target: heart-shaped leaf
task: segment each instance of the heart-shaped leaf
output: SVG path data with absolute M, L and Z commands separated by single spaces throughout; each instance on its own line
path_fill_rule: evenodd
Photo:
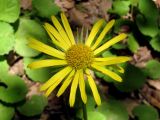
M 9 24 L 4 22 L 0 22 L 0 55 L 8 54 L 11 49 L 12 51 L 12 47 L 13 49 L 15 39 L 14 35 L 13 31 L 14 33 L 12 26 Z
M 32 96 L 28 101 L 27 99 L 26 103 L 21 106 L 17 108 L 18 110 L 21 114 L 29 117 L 41 114 L 42 113 L 44 109 L 47 104 L 47 98 L 43 96 L 37 95 Z

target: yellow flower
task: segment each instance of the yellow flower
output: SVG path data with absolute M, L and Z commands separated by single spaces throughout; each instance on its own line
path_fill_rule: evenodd
M 32 63 L 27 66 L 30 68 L 39 68 L 53 66 L 60 66 L 62 69 L 53 76 L 45 83 L 41 86 L 40 91 L 46 91 L 44 95 L 49 96 L 52 91 L 61 83 L 63 83 L 59 90 L 57 94 L 58 97 L 62 95 L 68 86 L 71 84 L 70 94 L 69 99 L 70 106 L 73 107 L 75 102 L 76 92 L 79 87 L 82 100 L 85 104 L 87 101 L 87 97 L 85 89 L 85 79 L 86 77 L 92 92 L 97 105 L 101 104 L 100 96 L 97 89 L 96 84 L 91 74 L 91 70 L 95 70 L 107 75 L 117 81 L 121 82 L 122 80 L 120 76 L 105 67 L 105 66 L 110 65 L 114 65 L 125 62 L 130 60 L 130 57 L 121 56 L 117 57 L 109 57 L 103 58 L 98 55 L 102 52 L 107 49 L 114 44 L 126 38 L 128 36 L 123 33 L 113 38 L 102 45 L 101 43 L 106 34 L 111 28 L 116 20 L 112 20 L 107 24 L 106 24 L 101 33 L 100 30 L 105 22 L 103 19 L 101 19 L 95 23 L 89 35 L 86 39 L 84 43 L 76 43 L 75 39 L 67 19 L 64 13 L 61 13 L 61 18 L 62 24 L 57 20 L 55 16 L 51 16 L 54 27 L 48 23 L 44 23 L 44 27 L 52 40 L 53 44 L 57 47 L 54 48 L 43 43 L 33 38 L 29 41 L 28 45 L 32 48 L 44 53 L 53 57 L 53 59 L 49 59 L 37 61 Z M 118 66 L 119 72 L 124 72 L 123 68 Z

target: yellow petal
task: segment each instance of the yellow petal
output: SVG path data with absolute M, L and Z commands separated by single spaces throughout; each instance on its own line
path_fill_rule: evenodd
M 54 25 L 63 39 L 64 40 L 65 40 L 68 45 L 71 46 L 71 43 L 64 29 L 59 22 L 55 16 L 52 16 L 51 18 Z
M 67 65 L 67 64 L 66 60 L 54 60 L 49 59 L 45 60 L 42 60 L 33 62 L 27 66 L 30 68 L 33 69 L 39 68 L 52 66 L 56 66 Z
M 122 63 L 128 61 L 132 60 L 131 59 L 131 57 L 122 56 L 114 57 L 116 56 L 112 57 L 100 58 L 94 58 L 95 64 L 102 65 L 100 66 L 110 65 Z
M 89 35 L 87 40 L 86 41 L 85 45 L 90 46 L 92 43 L 95 37 L 104 23 L 104 21 L 105 20 L 101 19 L 97 21 L 93 27 Z
M 65 54 L 62 52 L 56 49 L 54 49 L 54 48 L 47 45 L 33 38 L 31 38 L 28 44 L 29 47 L 30 45 L 30 47 L 39 51 L 47 54 L 57 58 L 64 59 L 65 59 Z
M 111 29 L 115 22 L 115 20 L 111 20 L 105 27 L 101 33 L 100 34 L 93 46 L 90 48 L 93 50 L 97 48 L 97 47 L 103 39 L 109 30 Z
M 97 105 L 101 105 L 101 99 L 98 91 L 95 83 L 89 71 L 89 69 L 86 69 L 86 73 L 90 87 L 92 91 L 93 95 Z
M 62 42 L 57 41 L 55 37 L 46 29 L 47 32 L 51 39 L 53 44 L 54 44 L 58 47 L 59 47 L 64 50 L 66 50 L 70 47 L 66 47 L 68 46 Z M 44 27 L 45 27 L 45 26 L 44 25 Z
M 76 92 L 78 85 L 79 75 L 80 71 L 78 70 L 77 70 L 74 77 L 71 87 L 69 100 L 70 106 L 71 107 L 73 107 L 75 102 Z
M 108 41 L 104 44 L 98 48 L 94 51 L 94 55 L 96 55 L 105 50 L 111 46 L 122 40 L 126 38 L 127 36 L 127 35 L 123 33 L 121 34 L 120 34 L 117 36 Z
M 83 70 L 80 70 L 79 84 L 80 91 L 82 100 L 86 105 L 87 102 L 87 95 L 85 89 L 85 84 L 84 77 Z
M 65 46 L 66 49 L 70 47 L 70 45 L 63 39 L 59 33 L 53 26 L 48 23 L 46 23 L 45 22 L 44 27 L 48 33 L 51 33 L 57 40 L 58 41 L 64 46 Z M 53 37 L 52 36 L 52 38 L 53 38 Z
M 61 19 L 66 32 L 73 46 L 74 43 L 75 45 L 75 40 L 71 29 L 67 19 L 64 13 L 61 13 Z
M 119 82 L 122 82 L 122 78 L 120 76 L 113 72 L 105 68 L 95 64 L 92 64 L 91 66 L 98 71 L 103 73 L 103 74 L 107 75 L 115 80 Z
M 126 71 L 121 67 L 122 66 L 116 65 L 114 66 L 116 67 L 118 72 L 123 73 Z
M 61 96 L 70 84 L 73 79 L 75 72 L 75 70 L 72 70 L 72 71 L 69 75 L 66 80 L 65 79 L 57 94 L 58 97 Z
M 72 68 L 68 66 L 68 67 L 63 68 L 63 69 L 58 72 L 53 76 L 45 83 L 41 86 L 40 91 L 43 91 L 47 89 L 51 86 L 58 80 L 63 80 L 72 70 Z

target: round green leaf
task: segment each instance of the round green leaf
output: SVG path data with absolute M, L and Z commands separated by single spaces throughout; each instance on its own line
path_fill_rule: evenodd
M 26 18 L 22 18 L 21 17 L 19 26 L 18 30 L 15 35 L 16 36 L 15 51 L 20 55 L 26 57 L 32 57 L 37 56 L 40 52 L 37 51 L 33 49 L 28 47 L 27 45 L 29 38 L 34 37 L 32 38 L 36 38 L 36 39 L 45 43 L 46 43 L 47 38 L 46 33 L 42 26 L 37 22 L 35 20 L 31 20 Z
M 46 58 L 43 57 L 41 58 L 24 58 L 24 68 L 26 72 L 26 73 L 31 80 L 40 82 L 44 82 L 48 80 L 52 75 L 52 73 L 51 69 L 47 67 L 47 68 L 32 69 L 31 69 L 27 67 L 28 65 L 29 64 L 33 62 L 34 61 L 36 61 L 41 60 Z
M 152 16 L 151 18 L 147 17 L 149 18 L 145 18 L 141 15 L 139 13 L 136 17 L 136 22 L 139 29 L 142 34 L 153 37 L 157 35 L 158 33 L 158 25 L 157 21 L 152 19 Z
M 60 9 L 54 2 L 54 0 L 32 0 L 33 7 L 38 11 L 38 14 L 42 17 L 46 17 L 50 18 L 52 14 L 53 15 L 56 15 L 59 11 L 60 13 Z
M 154 107 L 145 105 L 140 105 L 138 106 L 133 109 L 133 113 L 138 119 L 139 120 L 158 120 L 159 118 L 158 112 Z
M 0 0 L 0 20 L 5 21 L 11 23 L 15 22 L 18 18 L 20 13 L 20 1 L 18 0 Z M 3 30 L 1 27 L 0 28 Z
M 151 39 L 150 43 L 153 49 L 159 52 L 160 52 L 160 35 L 157 35 L 157 36 Z M 160 32 L 160 31 L 159 30 L 159 32 Z
M 148 76 L 153 79 L 159 79 L 160 77 L 160 62 L 159 62 L 155 60 L 151 60 L 146 63 L 146 67 L 145 67 L 144 71 L 147 75 Z
M 1 82 L 7 86 L 0 86 L 0 100 L 1 100 L 7 103 L 15 103 L 19 102 L 25 98 L 27 92 L 27 88 L 23 80 L 17 76 L 6 76 L 2 78 L 1 77 Z
M 97 108 L 97 110 L 98 112 L 103 114 L 103 116 L 104 114 L 106 119 L 104 120 L 128 120 L 129 118 L 128 113 L 125 107 L 120 101 L 112 100 L 110 99 L 109 101 L 101 103 L 103 104 Z
M 13 31 L 14 33 L 12 26 L 9 24 L 4 22 L 0 22 L 0 29 L 1 27 L 0 32 L 0 55 L 8 54 L 11 49 L 12 51 L 12 47 L 13 49 L 15 39 L 14 35 Z
M 126 92 L 130 92 L 137 89 L 141 88 L 145 82 L 146 78 L 146 77 L 140 69 L 130 64 L 126 64 L 126 66 L 122 68 L 126 69 L 125 70 L 125 72 L 126 73 L 122 74 L 122 79 L 123 81 L 121 83 L 117 82 L 115 82 L 116 87 L 121 91 Z
M 139 47 L 139 45 L 135 38 L 131 33 L 128 37 L 127 43 L 128 45 L 129 50 L 134 53 L 136 53 Z
M 35 95 L 31 97 L 32 98 L 27 101 L 26 102 L 26 103 L 21 106 L 17 108 L 18 110 L 21 114 L 29 117 L 41 114 L 42 113 L 44 109 L 47 104 L 47 100 L 46 97 L 38 95 Z
M 136 22 L 138 27 L 142 34 L 153 37 L 157 35 L 158 31 L 158 17 L 159 15 L 158 10 L 155 3 L 153 2 L 155 1 L 149 0 L 139 0 L 138 8 L 139 8 L 141 14 L 138 14 L 136 17 Z
M 13 118 L 14 114 L 15 113 L 14 108 L 5 106 L 2 104 L 0 104 L 0 120 L 11 120 Z

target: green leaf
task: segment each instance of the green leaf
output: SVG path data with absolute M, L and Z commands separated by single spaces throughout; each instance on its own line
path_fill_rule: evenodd
M 127 43 L 128 45 L 129 50 L 134 53 L 136 53 L 139 47 L 139 45 L 135 38 L 131 33 L 128 37 Z
M 4 22 L 0 22 L 0 29 L 1 27 L 0 32 L 0 55 L 8 54 L 11 49 L 12 51 L 12 47 L 13 49 L 15 39 L 14 35 L 13 31 L 14 33 L 12 26 L 9 24 Z
M 28 46 L 27 45 L 29 38 L 34 37 L 32 38 L 36 38 L 36 39 L 45 43 L 48 38 L 47 39 L 46 33 L 44 29 L 39 23 L 34 20 L 29 19 L 25 18 L 21 18 L 20 21 L 19 27 L 17 32 L 16 33 L 16 38 L 15 51 L 20 55 L 26 57 L 32 57 L 37 56 L 40 52 L 37 51 L 33 49 Z
M 153 79 L 159 79 L 160 77 L 160 62 L 159 62 L 156 60 L 151 60 L 147 62 L 145 67 L 144 71 L 147 75 L 148 76 Z
M 128 13 L 130 8 L 129 7 L 131 3 L 129 2 L 131 1 L 121 0 L 117 0 L 115 1 L 114 1 L 112 5 L 113 5 L 112 8 L 113 9 L 111 9 L 107 12 L 114 13 L 120 15 L 120 16 L 125 15 Z
M 28 68 L 27 69 L 28 64 L 33 63 L 31 62 L 41 60 L 46 58 L 44 57 L 40 57 L 42 58 L 34 58 L 36 59 L 32 58 L 24 58 L 24 63 L 23 61 L 24 65 L 24 68 L 26 72 L 26 73 L 30 79 L 33 79 L 31 80 L 38 82 L 36 81 L 40 82 L 44 82 L 48 80 L 52 75 L 52 73 L 51 69 L 47 67 L 47 68 L 32 69 Z
M 88 114 L 88 120 L 106 120 L 105 114 L 104 116 L 102 113 L 95 111 L 89 111 Z
M 21 106 L 17 108 L 18 110 L 21 114 L 29 117 L 41 114 L 42 113 L 44 109 L 47 104 L 47 98 L 45 96 L 35 95 L 33 96 L 27 101 L 26 102 L 26 103 Z
M 8 75 L 9 66 L 10 65 L 8 65 L 6 60 L 0 60 L 0 68 L 4 68 L 2 69 L 0 69 L 0 79 L 3 78 L 7 73 Z
M 32 0 L 32 4 L 34 8 L 38 11 L 38 13 L 41 17 L 45 17 L 49 18 L 53 15 L 56 15 L 59 11 L 60 13 L 60 9 L 54 2 L 54 0 Z
M 139 0 L 139 3 L 138 7 L 140 11 L 145 17 L 149 17 L 153 19 L 157 18 L 159 14 L 158 11 L 158 10 L 155 3 L 153 2 L 155 1 L 149 0 Z
M 151 39 L 150 43 L 153 49 L 156 51 L 160 52 L 160 35 L 157 35 L 157 36 Z
M 158 31 L 158 17 L 159 15 L 158 10 L 154 2 L 155 1 L 149 0 L 139 0 L 139 4 L 138 7 L 140 11 L 141 14 L 138 14 L 136 17 L 136 22 L 138 27 L 142 34 L 153 37 L 157 35 Z
M 115 44 L 111 47 L 117 50 L 125 49 L 127 46 L 125 44 L 121 43 L 117 43 Z
M 145 82 L 146 78 L 146 77 L 140 69 L 130 64 L 126 64 L 123 68 L 125 69 L 125 73 L 123 74 L 122 75 L 122 79 L 123 81 L 121 83 L 117 82 L 115 82 L 115 86 L 121 91 L 126 92 L 130 92 L 137 89 L 141 88 Z
M 20 13 L 20 4 L 19 0 L 0 0 L 0 20 L 11 23 L 15 22 L 18 18 Z
M 0 100 L 1 100 L 7 103 L 15 103 L 19 102 L 25 98 L 27 92 L 27 88 L 23 80 L 19 77 L 17 76 L 13 76 L 10 75 L 6 76 L 2 78 L 1 79 L 1 83 L 5 84 L 5 86 L 0 86 Z
M 103 104 L 97 108 L 96 111 L 102 113 L 104 116 L 105 114 L 106 119 L 104 120 L 128 120 L 129 118 L 128 113 L 125 107 L 121 102 L 116 100 L 112 100 L 110 99 L 109 101 L 101 103 Z
M 152 18 L 145 18 L 141 15 L 139 13 L 136 17 L 136 22 L 139 29 L 141 33 L 147 36 L 149 36 L 153 37 L 157 35 L 158 33 L 158 24 L 156 20 L 152 20 Z
M 0 104 L 0 120 L 11 120 L 13 118 L 14 114 L 15 113 L 14 108 L 5 106 L 2 104 Z
M 154 107 L 146 105 L 140 105 L 138 106 L 133 109 L 133 113 L 138 119 L 139 120 L 158 120 L 159 118 L 158 112 Z

